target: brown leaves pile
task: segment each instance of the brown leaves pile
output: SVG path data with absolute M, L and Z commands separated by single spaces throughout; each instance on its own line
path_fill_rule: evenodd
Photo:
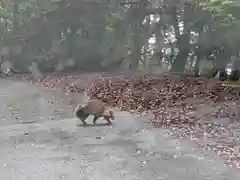
M 89 96 L 100 99 L 115 106 L 119 107 L 123 110 L 139 112 L 148 112 L 153 114 L 151 122 L 155 128 L 166 126 L 172 129 L 173 134 L 182 137 L 187 137 L 194 140 L 205 148 L 213 150 L 218 154 L 224 157 L 228 165 L 234 166 L 240 168 L 240 141 L 240 114 L 240 103 L 239 98 L 240 88 L 223 87 L 220 82 L 214 80 L 204 79 L 198 79 L 176 75 L 174 76 L 167 76 L 159 78 L 149 76 L 135 77 L 130 77 L 118 76 L 110 78 L 103 78 L 101 81 L 87 89 L 86 92 Z M 220 118 L 227 118 L 227 125 L 222 124 Z M 200 110 L 205 108 L 209 111 Z
M 35 80 L 31 74 L 24 74 L 16 75 L 15 74 L 14 79 L 22 80 L 27 82 L 31 84 L 37 84 L 47 88 L 54 89 L 61 89 L 65 92 L 81 92 L 83 91 L 93 83 L 99 80 L 99 76 L 104 76 L 104 73 L 84 73 L 78 74 L 80 73 L 72 74 L 59 74 L 52 73 L 48 74 L 44 74 L 41 78 Z
M 164 125 L 190 123 L 191 124 L 199 120 L 194 114 L 194 112 L 201 101 L 205 103 L 209 101 L 214 103 L 238 99 L 238 90 L 228 87 L 224 87 L 218 82 L 206 79 L 184 78 L 180 76 L 166 76 L 162 78 L 156 78 L 148 76 L 133 79 L 120 77 L 115 77 L 107 79 L 103 79 L 98 83 L 87 89 L 86 92 L 90 97 L 98 98 L 115 106 L 119 106 L 122 110 L 134 110 L 139 112 L 150 111 L 154 114 L 153 122 L 155 126 Z M 235 116 L 231 112 L 229 116 Z M 223 116 L 228 116 L 225 113 Z

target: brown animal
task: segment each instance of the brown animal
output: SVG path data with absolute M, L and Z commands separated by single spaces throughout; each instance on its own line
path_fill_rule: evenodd
M 110 119 L 114 120 L 115 119 L 113 111 L 110 108 L 109 109 L 105 103 L 99 100 L 95 99 L 90 99 L 87 103 L 87 104 L 82 105 L 78 105 L 78 106 L 75 110 L 75 116 L 79 118 L 85 126 L 87 124 L 85 120 L 86 120 L 89 115 L 93 115 L 94 116 L 93 123 L 96 124 L 97 119 L 101 117 L 103 117 L 108 123 L 108 125 L 111 125 L 112 123 Z

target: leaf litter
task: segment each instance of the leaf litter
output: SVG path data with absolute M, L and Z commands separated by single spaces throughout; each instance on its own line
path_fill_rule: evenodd
M 66 92 L 84 92 L 92 98 L 97 98 L 114 106 L 118 107 L 122 110 L 143 114 L 148 114 L 153 116 L 148 121 L 156 128 L 166 128 L 171 129 L 172 135 L 182 138 L 187 138 L 195 142 L 205 149 L 214 151 L 220 156 L 224 158 L 227 165 L 240 168 L 240 102 L 239 98 L 240 94 L 240 87 L 222 86 L 220 82 L 203 78 L 195 78 L 174 74 L 165 75 L 160 77 L 146 75 L 142 75 L 138 73 L 84 73 L 68 75 L 63 75 L 49 74 L 36 81 L 28 75 L 22 75 L 14 78 L 21 79 L 30 83 L 39 84 L 48 88 L 54 89 L 59 88 Z

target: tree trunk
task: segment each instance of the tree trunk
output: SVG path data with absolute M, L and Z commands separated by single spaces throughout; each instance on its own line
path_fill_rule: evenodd
M 186 64 L 189 53 L 189 45 L 190 47 L 189 40 L 190 38 L 188 34 L 184 34 L 186 35 L 181 35 L 178 43 L 179 44 L 178 46 L 179 52 L 174 61 L 171 68 L 171 71 L 176 72 L 183 72 L 185 68 L 185 64 Z
M 129 68 L 133 70 L 137 69 L 138 65 L 139 65 L 139 61 L 141 58 L 141 52 L 142 44 L 140 40 L 140 38 L 138 34 L 137 33 L 134 37 L 134 47 L 132 52 L 132 56 L 130 57 L 132 57 L 131 61 L 130 66 Z
M 144 44 L 142 39 L 141 34 L 143 30 L 142 27 L 142 23 L 145 18 L 147 14 L 146 8 L 148 3 L 149 3 L 148 0 L 139 0 L 141 1 L 137 2 L 138 8 L 133 8 L 132 11 L 132 16 L 137 19 L 135 19 L 135 27 L 136 29 L 134 30 L 133 43 L 134 46 L 132 52 L 132 57 L 131 61 L 130 66 L 129 68 L 133 70 L 138 68 L 139 62 L 139 61 L 141 58 L 141 50 Z M 137 3 L 133 2 L 133 5 Z
M 68 48 L 67 57 L 69 58 L 73 58 L 75 54 L 76 41 L 76 37 L 77 27 L 76 25 L 72 25 L 70 35 L 69 33 L 68 40 Z
M 225 69 L 227 64 L 229 63 L 230 57 L 231 56 L 229 52 L 227 51 L 226 50 L 224 46 L 222 48 L 224 49 L 220 50 L 219 55 L 218 53 L 216 59 L 217 59 L 216 63 L 216 67 L 219 68 L 223 68 Z
M 181 34 L 180 36 L 179 23 L 178 17 L 179 13 L 176 7 L 173 8 L 173 11 L 175 19 L 175 23 L 174 27 L 175 33 L 177 40 L 177 47 L 179 51 L 179 52 L 174 61 L 171 68 L 171 71 L 182 72 L 184 71 L 186 62 L 189 54 L 190 46 L 190 31 L 188 23 L 188 15 L 189 15 L 187 6 L 185 6 L 184 9 L 184 15 L 183 19 L 184 28 L 182 36 Z
M 13 31 L 16 33 L 18 30 L 19 27 L 18 24 L 19 26 L 18 22 L 19 8 L 19 0 L 14 0 L 12 5 L 13 5 L 12 9 L 13 7 L 13 13 L 12 11 L 13 15 Z

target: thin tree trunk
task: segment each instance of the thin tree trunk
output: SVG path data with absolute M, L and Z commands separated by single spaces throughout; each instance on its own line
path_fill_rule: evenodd
M 171 71 L 182 72 L 185 70 L 185 64 L 186 64 L 189 53 L 190 47 L 190 29 L 189 29 L 187 16 L 189 15 L 188 11 L 188 7 L 186 6 L 184 9 L 184 31 L 182 35 L 180 35 L 178 17 L 178 13 L 176 8 L 172 9 L 175 11 L 175 25 L 174 27 L 177 40 L 177 47 L 179 51 L 179 52 L 171 67 Z

